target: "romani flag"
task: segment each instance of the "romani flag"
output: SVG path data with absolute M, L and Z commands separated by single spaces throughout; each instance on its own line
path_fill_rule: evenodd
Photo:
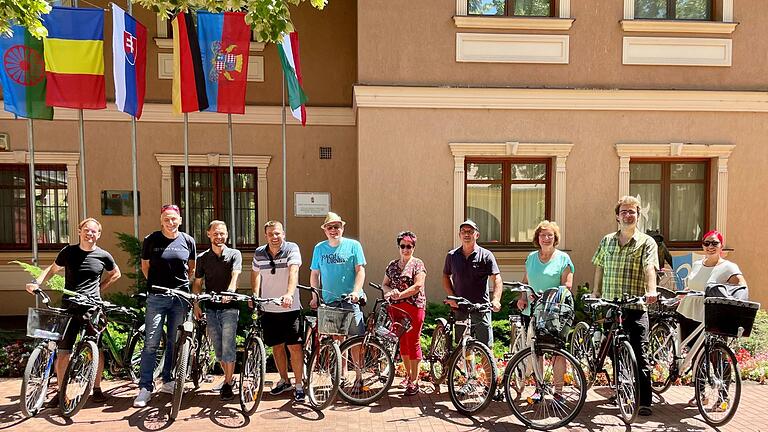
M 299 46 L 298 35 L 295 31 L 288 34 L 283 33 L 283 40 L 279 46 L 279 51 L 281 62 L 287 85 L 289 97 L 289 103 L 293 116 L 305 126 L 306 122 L 306 112 L 305 105 L 307 98 L 302 88 L 302 78 L 299 57 Z
M 4 109 L 21 117 L 36 119 L 45 119 L 49 120 L 53 118 L 53 108 L 46 106 L 45 101 L 46 77 L 42 41 L 35 38 L 22 26 L 13 25 L 11 37 L 0 37 L 0 58 L 3 62 L 0 71 L 0 81 L 2 81 Z
M 144 101 L 146 85 L 146 62 L 147 28 L 112 2 L 113 28 L 113 36 L 112 40 L 113 50 L 113 67 L 115 90 L 115 100 L 118 109 L 137 118 L 141 117 Z
M 202 63 L 205 76 L 205 88 L 209 105 L 207 111 L 226 113 L 245 114 L 245 99 L 250 38 L 251 30 L 245 22 L 245 14 L 241 12 L 212 13 L 200 11 L 197 13 L 198 31 L 198 38 L 201 51 Z
M 74 8 L 54 7 L 50 13 L 41 17 L 44 25 L 48 31 L 48 36 L 43 39 L 46 76 L 47 80 L 46 101 L 47 105 L 80 109 L 106 109 L 103 44 L 104 13 L 103 9 L 87 8 Z
M 180 12 L 172 19 L 173 37 L 173 50 L 174 72 L 172 88 L 173 109 L 176 114 L 205 110 L 209 105 L 205 88 L 205 79 L 201 59 L 200 49 L 192 18 L 188 13 Z

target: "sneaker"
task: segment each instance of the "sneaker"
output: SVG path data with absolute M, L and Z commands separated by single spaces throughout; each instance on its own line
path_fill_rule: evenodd
M 652 411 L 651 407 L 647 406 L 640 406 L 638 413 L 641 416 L 650 416 L 652 415 Z
M 408 389 L 411 384 L 411 382 L 409 378 L 405 378 L 399 385 L 399 388 L 404 389 Z
M 412 384 L 409 384 L 404 393 L 405 396 L 413 396 L 418 394 L 419 393 L 419 389 L 418 384 L 414 383 L 410 383 Z
M 530 404 L 534 404 L 538 403 L 543 399 L 542 395 L 538 389 L 535 393 L 528 397 L 528 403 Z
M 282 393 L 293 389 L 295 387 L 288 381 L 286 381 L 280 380 L 277 385 L 270 390 L 270 394 L 274 396 L 278 395 Z
M 350 395 L 358 395 L 362 393 L 363 391 L 367 391 L 368 390 L 364 388 L 362 380 L 357 379 L 353 384 L 349 390 Z
M 107 397 L 102 391 L 100 388 L 94 388 L 90 400 L 94 402 L 95 403 L 102 403 L 106 402 L 107 398 Z
M 148 403 L 151 399 L 152 395 L 151 391 L 145 388 L 141 388 L 138 394 L 133 403 L 133 407 L 137 408 L 141 408 L 146 407 Z
M 230 400 L 234 398 L 234 394 L 233 392 L 232 385 L 227 383 L 224 383 L 221 390 L 220 395 L 220 399 L 226 401 L 226 400 Z
M 175 386 L 175 382 L 171 381 L 169 382 L 163 383 L 159 390 L 162 393 L 171 394 L 171 396 L 174 392 Z
M 690 399 L 687 404 L 688 407 L 697 407 L 697 402 L 696 397 L 694 397 Z M 709 400 L 705 395 L 702 401 L 702 402 L 703 407 L 704 406 L 709 405 Z
M 305 393 L 303 389 L 304 388 L 296 388 L 295 391 L 294 397 L 294 401 L 297 403 L 304 403 L 305 399 Z
M 557 392 L 556 391 L 553 395 L 553 401 L 561 405 L 565 404 L 566 400 L 565 397 L 563 397 L 561 393 Z

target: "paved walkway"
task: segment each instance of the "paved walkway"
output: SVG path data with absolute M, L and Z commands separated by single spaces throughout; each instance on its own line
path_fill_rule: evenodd
M 339 402 L 323 412 L 316 412 L 304 405 L 292 405 L 287 394 L 278 398 L 267 395 L 251 419 L 240 414 L 237 399 L 225 405 L 211 389 L 214 383 L 205 383 L 198 392 L 186 394 L 177 420 L 171 424 L 168 418 L 170 395 L 155 395 L 148 408 L 139 410 L 131 407 L 136 391 L 135 385 L 124 381 L 104 381 L 103 388 L 110 398 L 103 406 L 90 403 L 72 420 L 64 419 L 53 409 L 45 410 L 33 419 L 23 419 L 18 407 L 19 379 L 2 379 L 0 383 L 0 430 L 27 431 L 60 431 L 67 426 L 74 426 L 76 431 L 91 430 L 101 432 L 134 430 L 139 431 L 169 431 L 199 432 L 228 429 L 258 430 L 266 432 L 333 431 L 387 432 L 470 431 L 478 430 L 519 431 L 525 430 L 503 402 L 495 402 L 477 418 L 467 418 L 454 411 L 446 391 L 438 394 L 424 393 L 414 397 L 404 397 L 401 390 L 393 389 L 389 395 L 370 407 L 356 407 Z M 699 417 L 697 409 L 685 407 L 693 392 L 692 387 L 674 387 L 664 394 L 666 401 L 655 405 L 653 417 L 642 418 L 630 428 L 626 427 L 616 415 L 617 409 L 605 403 L 606 388 L 590 390 L 588 399 L 579 417 L 565 431 L 712 431 Z M 722 431 L 768 431 L 768 387 L 745 382 L 740 407 L 735 417 Z

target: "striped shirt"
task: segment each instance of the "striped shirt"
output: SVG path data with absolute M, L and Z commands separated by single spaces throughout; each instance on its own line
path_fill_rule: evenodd
M 263 298 L 269 298 L 280 297 L 287 292 L 290 265 L 296 265 L 301 266 L 302 262 L 298 244 L 291 242 L 283 241 L 281 248 L 275 256 L 272 256 L 268 244 L 260 247 L 255 250 L 252 265 L 252 269 L 255 273 L 259 273 L 261 277 L 259 295 Z M 297 288 L 294 293 L 293 305 L 289 308 L 283 308 L 282 306 L 270 304 L 264 304 L 264 310 L 267 312 L 273 312 L 280 313 L 301 309 L 300 294 Z
M 606 235 L 601 241 L 597 250 L 592 259 L 594 265 L 602 268 L 603 273 L 602 282 L 602 297 L 609 300 L 620 298 L 625 293 L 631 296 L 640 296 L 645 295 L 647 286 L 645 268 L 650 265 L 657 269 L 659 265 L 658 260 L 657 245 L 653 238 L 636 229 L 633 236 L 623 247 L 619 243 L 620 231 Z

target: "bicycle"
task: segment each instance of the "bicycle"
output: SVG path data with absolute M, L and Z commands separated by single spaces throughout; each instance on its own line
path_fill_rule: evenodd
M 722 426 L 729 422 L 736 413 L 740 401 L 741 387 L 741 379 L 735 354 L 729 343 L 729 339 L 737 340 L 742 336 L 749 336 L 755 313 L 760 304 L 723 298 L 704 298 L 705 320 L 682 341 L 679 328 L 675 315 L 670 314 L 657 321 L 651 329 L 649 338 L 652 386 L 653 392 L 660 394 L 667 390 L 678 378 L 692 371 L 694 384 L 696 405 L 705 422 L 714 427 Z M 692 291 L 676 291 L 679 296 L 700 296 L 704 293 Z M 678 303 L 679 299 L 662 300 L 670 307 Z M 718 316 L 727 317 L 728 323 L 718 320 Z M 692 343 L 691 347 L 685 354 L 683 349 Z
M 341 382 L 351 385 L 340 385 L 339 396 L 344 400 L 355 405 L 368 405 L 376 401 L 386 394 L 394 381 L 395 373 L 395 362 L 399 349 L 399 338 L 410 329 L 410 319 L 405 311 L 392 305 L 384 296 L 382 288 L 379 284 L 369 283 L 370 287 L 374 288 L 380 292 L 380 298 L 377 298 L 372 312 L 366 322 L 366 330 L 364 334 L 350 338 L 343 342 L 340 347 L 343 369 Z M 398 316 L 396 320 L 391 319 L 393 315 Z
M 339 344 L 332 336 L 346 336 L 349 325 L 353 317 L 353 311 L 330 307 L 325 304 L 318 289 L 298 284 L 297 288 L 311 292 L 316 296 L 318 302 L 317 315 L 312 317 L 308 314 L 304 316 L 305 333 L 303 350 L 304 354 L 304 386 L 307 398 L 311 406 L 318 410 L 323 410 L 332 404 L 339 390 L 342 372 L 341 354 Z M 345 295 L 341 301 L 347 300 Z
M 495 392 L 498 374 L 493 355 L 488 347 L 471 336 L 472 323 L 470 317 L 464 320 L 456 320 L 455 311 L 451 309 L 448 319 L 439 318 L 432 334 L 432 340 L 426 361 L 429 362 L 430 376 L 436 392 L 444 380 L 449 377 L 448 384 L 449 395 L 454 406 L 460 413 L 467 415 L 477 414 L 489 405 Z M 484 313 L 490 311 L 492 307 L 490 303 L 475 304 L 462 297 L 448 296 L 446 300 L 456 302 L 459 310 L 469 312 Z M 454 329 L 456 325 L 464 327 L 463 333 L 454 347 Z
M 593 318 L 592 324 L 578 323 L 571 336 L 570 345 L 570 351 L 580 364 L 585 374 L 587 386 L 591 386 L 594 382 L 598 373 L 603 372 L 610 378 L 605 368 L 605 361 L 609 355 L 612 361 L 613 373 L 613 378 L 616 394 L 616 402 L 619 408 L 620 416 L 626 424 L 632 424 L 639 411 L 639 372 L 636 358 L 628 337 L 623 328 L 623 308 L 630 305 L 644 304 L 643 297 L 630 297 L 626 295 L 621 299 L 611 301 L 603 299 L 594 298 L 587 294 L 583 298 L 585 304 Z M 604 334 L 598 312 L 599 308 L 607 310 L 605 322 L 608 326 Z
M 564 335 L 568 330 L 568 321 L 572 321 L 573 308 L 564 302 L 558 303 L 552 301 L 542 302 L 542 294 L 537 293 L 529 285 L 518 282 L 505 282 L 505 286 L 512 287 L 512 292 L 522 292 L 531 299 L 532 322 L 529 327 L 530 343 L 511 358 L 504 371 L 503 382 L 505 398 L 514 415 L 527 427 L 542 430 L 549 430 L 561 427 L 567 424 L 577 416 L 586 401 L 587 393 L 586 379 L 578 361 L 565 347 Z M 561 295 L 546 299 L 562 299 Z M 566 319 L 570 312 L 571 320 Z

